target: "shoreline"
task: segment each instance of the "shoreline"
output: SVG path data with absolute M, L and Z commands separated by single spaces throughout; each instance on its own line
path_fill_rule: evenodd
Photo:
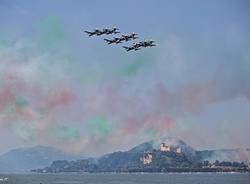
M 11 175 L 72 175 L 70 174 L 77 175 L 94 175 L 111 174 L 111 175 L 116 174 L 133 174 L 137 175 L 142 174 L 140 175 L 149 174 L 155 174 L 159 175 L 163 174 L 182 174 L 186 175 L 199 174 L 250 174 L 250 172 L 91 172 L 67 172 L 49 173 L 41 173 L 27 172 L 3 173 L 0 172 L 0 176 Z
M 89 175 L 94 174 L 143 174 L 141 175 L 146 174 L 250 174 L 250 172 L 96 172 L 92 173 L 86 172 L 76 172 L 70 173 L 64 172 L 66 173 L 37 173 L 40 174 L 91 174 Z

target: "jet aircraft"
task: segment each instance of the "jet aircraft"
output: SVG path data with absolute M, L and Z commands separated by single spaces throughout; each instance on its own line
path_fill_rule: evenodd
M 135 39 L 140 38 L 135 36 L 138 34 L 134 33 L 132 33 L 128 35 L 122 35 L 122 39 L 126 41 L 134 40 Z
M 108 35 L 111 34 L 116 34 L 121 33 L 117 30 L 120 30 L 118 28 L 114 27 L 112 29 L 108 29 L 108 28 L 103 29 L 104 34 Z
M 146 48 L 147 47 L 151 47 L 156 46 L 154 41 L 153 40 L 149 40 L 147 41 L 143 41 L 138 43 L 141 45 L 141 46 Z
M 140 50 L 141 48 L 142 47 L 147 48 L 145 47 L 150 47 L 157 46 L 155 45 L 153 40 L 148 40 L 150 41 L 143 41 L 136 43 L 132 43 L 134 44 L 130 47 L 126 47 L 124 46 L 122 47 L 126 49 L 126 51 L 134 50 L 137 51 L 135 50 Z
M 132 47 L 123 46 L 123 48 L 125 48 L 127 52 L 133 50 L 138 51 L 136 50 L 140 50 L 140 48 L 139 47 L 131 46 Z
M 118 44 L 122 42 L 122 41 L 124 41 L 119 38 L 114 37 L 113 40 L 105 39 L 104 39 L 107 43 L 108 45 L 113 44 Z
M 97 36 L 104 35 L 104 34 L 108 35 L 111 34 L 115 34 L 120 33 L 118 30 L 118 28 L 114 27 L 110 29 L 106 28 L 101 30 L 100 29 L 96 29 L 93 31 L 83 31 L 86 33 L 90 36 L 96 35 Z
M 137 39 L 138 37 L 135 36 L 138 34 L 134 33 L 132 33 L 128 35 L 122 35 L 122 37 L 118 38 L 114 38 L 113 40 L 105 39 L 104 40 L 109 44 L 115 44 L 122 43 L 124 41 L 129 41 L 133 39 Z
M 98 29 L 93 30 L 95 31 L 83 31 L 89 35 L 87 36 L 91 36 L 95 35 L 99 36 L 105 34 L 104 32 Z

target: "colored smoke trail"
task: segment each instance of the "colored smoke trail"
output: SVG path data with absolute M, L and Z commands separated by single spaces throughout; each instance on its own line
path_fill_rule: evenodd
M 80 152 L 88 154 L 98 154 L 128 148 L 142 142 L 168 135 L 182 138 L 198 147 L 216 145 L 220 136 L 221 145 L 237 146 L 242 144 L 243 140 L 247 140 L 246 132 L 250 127 L 244 122 L 250 122 L 247 114 L 250 90 L 249 85 L 250 71 L 248 54 L 236 54 L 235 59 L 231 59 L 231 53 L 243 53 L 234 50 L 235 46 L 227 46 L 221 45 L 217 48 L 224 56 L 218 58 L 206 50 L 213 50 L 213 45 L 206 41 L 188 40 L 182 35 L 167 36 L 159 40 L 159 45 L 156 52 L 151 53 L 146 51 L 139 54 L 118 56 L 112 53 L 104 59 L 95 52 L 93 56 L 89 56 L 88 49 L 73 45 L 72 35 L 60 18 L 51 15 L 41 19 L 35 24 L 31 35 L 27 35 L 20 39 L 0 39 L 0 57 L 0 133 L 4 132 L 17 145 L 30 145 L 41 144 L 59 147 L 67 151 Z M 241 100 L 237 107 L 242 108 L 240 112 L 215 105 L 229 101 L 229 106 L 239 99 Z M 86 40 L 81 37 L 83 43 L 89 47 Z M 81 48 L 80 54 L 75 51 L 76 47 Z M 240 124 L 238 129 L 234 126 L 235 122 Z M 234 119 L 226 114 L 234 114 Z M 221 109 L 228 109 L 219 114 Z M 235 137 L 233 141 L 229 137 Z M 215 109 L 214 114 L 210 114 Z
M 111 133 L 112 129 L 112 125 L 111 124 L 107 119 L 108 118 L 102 117 L 94 117 L 90 119 L 87 123 L 90 128 L 90 132 L 95 136 L 101 137 L 106 136 Z

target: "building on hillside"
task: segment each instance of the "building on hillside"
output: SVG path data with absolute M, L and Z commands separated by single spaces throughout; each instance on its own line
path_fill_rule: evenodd
M 145 153 L 142 159 L 141 159 L 144 165 L 146 165 L 152 163 L 153 155 L 151 153 L 147 152 L 148 153 Z
M 182 153 L 182 151 L 181 147 L 177 147 L 176 149 L 176 153 Z
M 163 152 L 170 152 L 171 151 L 177 153 L 182 153 L 182 151 L 181 147 L 174 147 L 170 146 L 165 143 L 161 143 L 160 146 L 159 150 Z
M 171 147 L 165 144 L 166 143 L 161 143 L 160 146 L 160 151 L 168 152 L 171 151 Z

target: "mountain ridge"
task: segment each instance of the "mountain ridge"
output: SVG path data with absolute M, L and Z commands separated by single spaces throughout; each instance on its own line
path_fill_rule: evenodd
M 227 161 L 221 160 L 223 162 L 216 161 L 215 165 L 213 165 L 207 160 L 208 156 L 213 156 L 214 152 L 201 151 L 197 151 L 188 145 L 183 141 L 175 141 L 173 145 L 172 139 L 162 139 L 159 141 L 151 141 L 145 142 L 136 146 L 132 148 L 127 151 L 119 151 L 111 153 L 105 154 L 99 158 L 95 158 L 84 160 L 71 161 L 63 160 L 59 160 L 55 161 L 49 166 L 42 169 L 32 170 L 35 172 L 49 173 L 58 172 L 127 172 L 196 172 L 203 172 L 242 171 L 246 171 L 247 165 L 236 162 L 232 163 Z M 235 152 L 238 150 L 233 150 L 231 151 Z
M 26 172 L 31 170 L 35 170 L 39 168 L 49 168 L 48 165 L 53 166 L 54 169 L 58 169 L 57 166 L 62 165 L 76 171 L 81 166 L 83 170 L 89 170 L 91 171 L 96 169 L 103 170 L 121 169 L 127 168 L 148 167 L 151 163 L 155 163 L 154 167 L 162 165 L 177 166 L 190 166 L 199 162 L 208 160 L 213 162 L 217 160 L 222 161 L 243 161 L 247 163 L 250 162 L 250 148 L 242 149 L 227 149 L 205 150 L 196 150 L 194 149 L 183 141 L 178 139 L 166 138 L 154 140 L 142 143 L 126 151 L 118 151 L 111 153 L 105 154 L 97 158 L 90 158 L 80 155 L 73 155 L 52 147 L 39 145 L 32 147 L 24 147 L 11 150 L 0 156 L 0 172 Z M 148 162 L 150 164 L 142 164 Z
M 56 148 L 55 148 L 47 146 L 36 145 L 38 146 L 29 147 L 25 147 L 13 149 L 5 153 L 0 156 L 0 171 L 3 172 L 7 172 L 11 171 L 18 172 L 25 172 L 38 167 L 44 167 L 46 166 L 55 160 L 62 159 L 73 160 L 78 159 L 82 159 L 86 158 L 84 156 L 74 155 L 67 153 L 64 152 Z

